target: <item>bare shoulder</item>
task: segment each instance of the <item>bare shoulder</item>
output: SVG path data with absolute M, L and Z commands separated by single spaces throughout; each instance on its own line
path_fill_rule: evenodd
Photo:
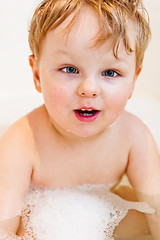
M 134 188 L 135 188 L 139 191 L 143 192 L 147 194 L 155 194 L 156 192 L 160 192 L 159 181 L 160 183 L 160 160 L 157 146 L 156 145 L 155 141 L 150 131 L 146 125 L 138 118 L 135 116 L 131 114 L 126 112 L 124 115 L 125 122 L 128 130 L 129 140 L 131 144 L 129 155 L 127 171 L 128 176 Z
M 131 143 L 131 152 L 133 149 L 133 151 L 137 149 L 142 150 L 147 146 L 149 147 L 151 145 L 155 147 L 156 148 L 155 140 L 154 139 L 151 133 L 151 132 L 145 123 L 140 119 L 136 116 L 128 112 L 125 112 L 122 120 L 126 130 L 129 139 Z M 146 150 L 147 152 L 147 149 Z
M 32 132 L 30 128 L 28 120 L 28 116 L 25 116 L 16 122 L 11 126 L 8 129 L 3 135 L 0 140 L 0 160 L 4 159 L 1 157 L 4 156 L 8 156 L 9 158 L 10 154 L 12 157 L 15 156 L 17 160 L 19 155 L 20 156 L 22 153 L 22 158 L 21 160 L 22 162 L 28 152 L 29 155 L 29 149 L 32 147 L 33 143 Z
M 130 149 L 132 149 L 134 145 L 141 144 L 138 146 L 142 145 L 142 139 L 144 144 L 145 141 L 154 141 L 154 140 L 151 133 L 149 129 L 143 121 L 133 114 L 126 111 L 122 114 L 122 115 L 119 122 L 119 128 L 118 128 L 121 134 L 121 138 L 123 135 L 130 145 Z M 147 142 L 146 143 L 147 145 Z
M 133 135 L 135 132 L 135 134 L 139 131 L 134 131 L 136 130 L 145 131 L 149 131 L 149 130 L 145 123 L 139 118 L 135 115 L 129 112 L 125 111 L 123 115 L 122 116 L 122 120 L 127 128 L 130 132 L 131 134 L 133 131 Z
M 0 153 L 4 152 L 8 152 L 8 154 L 13 154 L 17 152 L 19 153 L 17 154 L 22 154 L 24 159 L 26 155 L 30 154 L 33 150 L 35 150 L 34 146 L 35 148 L 34 128 L 35 130 L 34 125 L 38 127 L 39 123 L 41 120 L 42 116 L 41 112 L 43 112 L 41 107 L 39 107 L 17 121 L 11 126 L 9 128 L 3 135 L 0 139 Z M 12 151 L 6 151 L 7 149 L 9 150 L 10 149 Z

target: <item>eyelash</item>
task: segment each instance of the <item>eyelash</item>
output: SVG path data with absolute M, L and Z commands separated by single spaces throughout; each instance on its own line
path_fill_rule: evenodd
M 119 76 L 119 74 L 115 71 L 110 69 L 108 70 L 104 70 L 106 71 L 102 72 L 102 76 L 106 76 L 112 78 Z M 106 75 L 106 73 L 107 73 L 107 74 Z
M 59 70 L 69 74 L 78 74 L 79 72 L 76 68 L 71 66 L 66 66 L 68 67 L 64 67 Z M 106 70 L 102 72 L 102 76 L 107 77 L 113 78 L 119 76 L 119 75 L 116 71 L 109 69 L 110 70 Z
M 66 73 L 71 74 L 78 74 L 79 72 L 77 69 L 71 66 L 69 66 L 67 67 L 61 68 L 60 70 Z M 71 72 L 70 72 L 67 70 L 71 70 Z

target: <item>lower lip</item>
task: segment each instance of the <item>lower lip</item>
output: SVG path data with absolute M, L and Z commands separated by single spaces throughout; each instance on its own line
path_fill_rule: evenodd
M 78 113 L 79 112 L 74 111 L 74 113 L 77 119 L 82 122 L 92 122 L 96 120 L 100 113 L 100 111 L 99 111 L 93 115 L 91 116 L 83 116 Z

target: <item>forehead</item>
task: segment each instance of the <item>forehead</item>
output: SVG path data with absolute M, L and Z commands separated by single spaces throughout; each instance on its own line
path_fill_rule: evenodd
M 78 48 L 88 49 L 97 50 L 97 45 L 96 47 L 95 42 L 96 40 L 99 35 L 101 27 L 101 23 L 98 14 L 95 12 L 89 7 L 84 6 L 81 10 L 76 18 L 74 18 L 75 16 L 74 12 L 63 22 L 55 29 L 54 30 L 50 30 L 47 34 L 44 41 L 45 45 L 49 44 L 52 40 L 52 43 L 57 42 L 58 44 L 56 47 L 66 48 L 69 47 L 71 51 L 74 47 Z M 127 34 L 129 39 L 130 45 L 133 50 L 135 49 L 135 45 L 136 33 L 133 24 L 129 23 L 128 24 L 128 29 Z M 103 43 L 101 47 L 101 48 L 109 50 L 113 50 L 113 44 L 115 39 L 113 35 L 111 37 L 107 39 Z M 119 46 L 119 50 L 123 50 L 123 53 L 125 49 L 122 38 Z M 108 25 L 108 30 L 106 27 L 106 36 L 108 32 L 109 34 L 109 23 Z
M 66 45 L 67 43 L 67 42 L 71 42 L 75 40 L 76 39 L 78 40 L 80 36 L 82 39 L 83 35 L 85 37 L 81 40 L 85 40 L 89 42 L 93 45 L 95 37 L 96 37 L 100 29 L 100 21 L 98 17 L 94 11 L 89 7 L 83 7 L 76 16 L 74 12 L 63 22 L 54 30 L 54 34 L 64 38 L 62 39 L 66 40 Z

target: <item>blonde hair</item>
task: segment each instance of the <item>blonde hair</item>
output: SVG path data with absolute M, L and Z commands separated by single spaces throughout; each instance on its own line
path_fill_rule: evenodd
M 129 40 L 127 36 L 128 32 L 128 22 L 132 22 L 136 33 L 136 44 L 135 48 L 136 60 L 136 69 L 143 61 L 144 53 L 148 45 L 150 39 L 151 33 L 149 25 L 149 20 L 147 12 L 143 5 L 142 0 L 44 0 L 36 9 L 32 18 L 29 31 L 29 44 L 33 55 L 38 59 L 40 55 L 40 50 L 41 44 L 46 35 L 48 31 L 52 30 L 59 26 L 71 13 L 74 13 L 74 16 L 70 23 L 68 27 L 68 32 L 73 25 L 82 8 L 86 6 L 90 7 L 97 15 L 100 21 L 100 29 L 98 33 L 96 38 L 95 45 L 101 44 L 105 41 L 110 37 L 114 37 L 114 43 L 113 50 L 115 57 L 118 57 L 118 48 L 120 40 L 123 39 L 123 40 L 127 54 L 133 52 Z

